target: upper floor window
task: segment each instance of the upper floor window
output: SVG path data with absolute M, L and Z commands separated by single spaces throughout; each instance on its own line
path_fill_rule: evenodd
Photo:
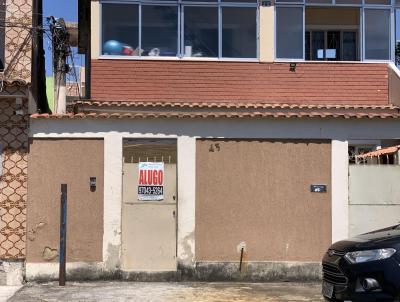
M 177 57 L 234 58 L 249 59 L 257 57 L 257 19 L 258 13 L 256 0 L 233 0 L 229 2 L 214 2 L 210 0 L 202 0 L 204 3 L 187 0 L 180 2 L 155 2 L 144 0 L 142 2 L 118 3 L 102 2 L 102 55 L 149 57 Z
M 290 0 L 276 0 L 276 59 L 293 59 L 308 60 L 349 61 L 370 60 L 387 61 L 394 59 L 393 38 L 394 26 L 392 25 L 391 0 L 353 0 L 349 1 L 331 0 Z M 287 4 L 278 4 L 282 2 Z M 288 5 L 289 2 L 294 4 Z

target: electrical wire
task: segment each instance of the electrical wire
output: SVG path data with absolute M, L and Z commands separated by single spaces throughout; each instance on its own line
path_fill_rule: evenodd
M 76 72 L 76 68 L 74 60 L 74 56 L 71 48 L 69 45 L 70 51 L 71 70 L 72 72 L 68 73 L 71 74 L 75 80 L 74 82 L 77 87 L 77 90 L 79 99 L 81 99 L 81 86 L 80 88 L 78 77 Z

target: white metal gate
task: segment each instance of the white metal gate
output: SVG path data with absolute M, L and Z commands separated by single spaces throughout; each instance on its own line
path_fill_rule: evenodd
M 177 207 L 176 184 L 176 144 L 163 145 L 162 143 L 148 142 L 144 144 L 135 142 L 124 145 L 123 186 L 122 227 L 122 269 L 129 271 L 176 271 L 176 225 Z M 139 173 L 139 162 L 153 162 L 164 163 L 163 184 L 163 199 L 158 201 L 140 200 L 138 195 Z

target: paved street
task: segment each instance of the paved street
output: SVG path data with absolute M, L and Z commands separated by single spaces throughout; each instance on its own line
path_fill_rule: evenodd
M 48 302 L 65 301 L 137 301 L 144 302 L 148 301 L 155 302 L 181 302 L 185 301 L 196 302 L 208 301 L 223 302 L 263 302 L 267 301 L 271 302 L 290 301 L 322 301 L 320 294 L 320 285 L 313 283 L 302 284 L 294 283 L 273 283 L 253 284 L 231 283 L 141 283 L 119 282 L 98 282 L 96 283 L 69 283 L 65 288 L 59 287 L 56 283 L 36 284 L 28 284 L 8 301 L 10 302 L 33 301 L 44 301 Z

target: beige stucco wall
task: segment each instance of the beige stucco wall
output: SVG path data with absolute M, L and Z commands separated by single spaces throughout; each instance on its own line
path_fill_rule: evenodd
M 257 119 L 126 119 L 92 120 L 82 119 L 78 120 L 66 119 L 31 119 L 30 136 L 37 138 L 104 138 L 104 173 L 105 177 L 104 196 L 104 213 L 103 262 L 96 266 L 90 266 L 90 269 L 95 268 L 102 272 L 119 267 L 121 239 L 122 192 L 123 138 L 176 138 L 178 142 L 178 235 L 177 252 L 179 265 L 195 267 L 195 247 L 198 242 L 194 241 L 195 221 L 196 162 L 196 137 L 234 138 L 251 139 L 255 137 L 262 139 L 332 139 L 331 177 L 332 181 L 328 194 L 332 196 L 332 241 L 337 241 L 348 237 L 348 140 L 354 141 L 355 139 L 368 140 L 379 138 L 384 139 L 400 139 L 400 125 L 396 120 L 386 119 L 375 120 L 361 119 Z M 27 275 L 31 279 L 39 275 L 58 276 L 58 263 L 35 263 L 27 262 Z M 80 262 L 67 264 L 67 270 L 88 268 L 87 264 Z
M 273 62 L 275 57 L 275 12 L 273 6 L 265 7 L 260 6 L 259 25 L 259 45 L 260 49 L 259 52 L 261 62 Z
M 91 1 L 91 55 L 92 59 L 98 59 L 100 55 L 100 32 L 101 28 L 100 19 L 101 21 L 100 12 L 100 5 L 99 1 Z
M 240 242 L 246 242 L 247 248 L 246 261 L 319 261 L 331 242 L 331 146 L 329 142 L 297 141 L 275 141 L 197 140 L 196 189 L 196 227 L 195 232 L 197 261 L 239 261 L 237 247 Z M 327 184 L 328 193 L 310 193 L 310 184 Z
M 62 183 L 68 184 L 67 244 L 67 262 L 81 261 L 88 262 L 102 261 L 103 219 L 103 187 L 104 161 L 103 140 L 97 139 L 53 139 L 47 140 L 35 139 L 30 143 L 28 184 L 29 190 L 27 213 L 28 211 L 27 226 L 27 262 L 56 262 L 59 246 L 60 200 L 60 187 Z M 90 192 L 89 177 L 97 177 L 97 188 L 95 192 Z

